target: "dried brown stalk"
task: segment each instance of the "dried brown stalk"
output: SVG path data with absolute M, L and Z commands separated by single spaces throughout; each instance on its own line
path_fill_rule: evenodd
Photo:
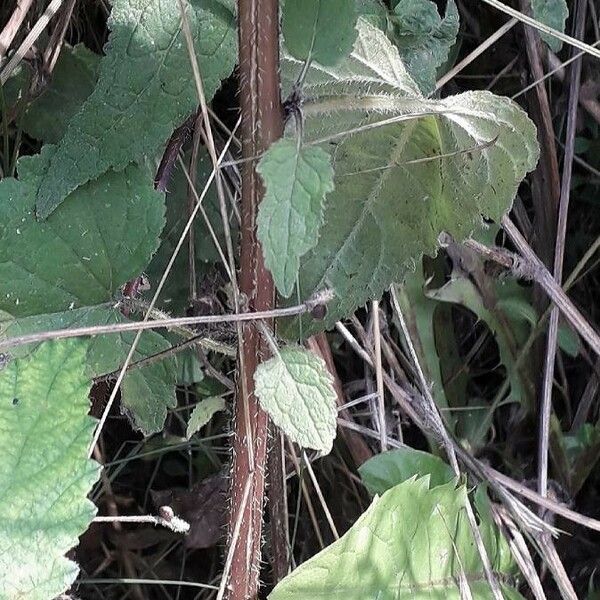
M 239 514 L 241 517 L 238 536 L 230 541 L 233 545 L 230 572 L 226 597 L 230 600 L 256 599 L 259 586 L 262 522 L 267 452 L 268 416 L 261 408 L 254 394 L 254 373 L 259 362 L 268 356 L 269 348 L 254 325 L 242 325 L 242 334 L 240 342 L 238 394 L 235 406 L 233 457 L 231 480 L 231 512 L 229 528 L 233 533 Z M 283 120 L 279 82 L 279 0 L 238 0 L 238 15 L 240 96 L 242 123 L 242 157 L 246 159 L 261 155 L 283 132 Z M 265 267 L 260 246 L 256 234 L 256 215 L 264 190 L 253 161 L 248 160 L 242 164 L 240 275 L 239 280 L 240 293 L 245 296 L 250 310 L 270 310 L 274 305 L 274 288 L 271 276 Z M 249 495 L 244 502 L 244 489 L 247 480 L 251 482 Z

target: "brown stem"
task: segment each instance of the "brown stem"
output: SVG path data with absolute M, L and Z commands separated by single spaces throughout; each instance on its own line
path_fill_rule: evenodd
M 237 537 L 231 541 L 233 547 L 227 599 L 232 600 L 256 599 L 259 586 L 262 518 L 267 450 L 268 416 L 260 407 L 254 395 L 254 374 L 258 363 L 268 355 L 268 346 L 254 326 L 246 324 L 242 328 L 239 362 L 240 373 L 234 419 L 233 462 L 231 480 L 231 508 L 229 531 L 233 532 L 240 513 L 241 523 Z M 242 157 L 248 159 L 260 155 L 283 133 L 283 123 L 279 82 L 279 31 L 278 0 L 238 0 L 239 36 L 239 63 L 242 145 Z M 240 292 L 245 295 L 250 310 L 268 310 L 274 306 L 274 288 L 271 276 L 265 268 L 261 249 L 256 236 L 256 213 L 263 194 L 263 187 L 252 160 L 243 162 L 241 205 Z M 249 480 L 250 484 L 249 498 L 244 502 L 244 490 Z
M 269 449 L 268 458 L 268 502 L 270 523 L 269 536 L 271 546 L 270 559 L 273 577 L 273 583 L 276 584 L 288 574 L 290 564 L 288 514 L 286 477 L 285 464 L 285 454 L 283 444 L 283 434 L 271 423 L 271 433 L 272 443 Z

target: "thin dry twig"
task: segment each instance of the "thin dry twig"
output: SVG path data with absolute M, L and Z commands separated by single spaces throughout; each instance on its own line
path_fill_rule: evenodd
M 442 76 L 436 83 L 434 91 L 437 91 L 447 83 L 490 47 L 494 44 L 504 35 L 514 27 L 519 21 L 513 17 L 496 31 L 486 39 L 463 59 L 458 63 L 452 67 L 452 69 Z
M 385 403 L 383 377 L 381 346 L 381 335 L 380 320 L 379 301 L 374 300 L 372 303 L 373 323 L 374 350 L 375 354 L 375 369 L 377 393 L 377 412 L 380 434 L 380 439 L 381 451 L 384 452 L 387 450 L 387 427 L 385 415 Z
M 562 283 L 567 221 L 570 195 L 575 140 L 577 124 L 577 113 L 581 75 L 581 59 L 574 62 L 571 67 L 571 78 L 570 82 L 565 149 L 559 206 L 557 230 L 554 258 L 554 279 L 559 287 Z M 550 421 L 552 409 L 552 395 L 560 310 L 555 306 L 552 310 L 549 323 L 542 390 L 542 398 L 540 408 L 540 425 L 538 455 L 538 490 L 541 496 L 547 496 L 548 461 L 550 429 Z M 582 38 L 584 34 L 587 0 L 577 2 L 577 10 L 575 35 Z
M 128 331 L 135 331 L 140 333 L 145 330 L 189 326 L 204 324 L 249 322 L 275 318 L 301 315 L 311 311 L 315 305 L 312 301 L 303 304 L 290 307 L 262 311 L 232 314 L 204 315 L 200 316 L 168 318 L 157 320 L 148 320 L 93 326 L 56 330 L 23 335 L 0 340 L 0 349 L 4 350 L 13 347 L 50 340 L 72 338 L 74 337 L 121 333 Z M 153 311 L 151 306 L 147 311 L 147 315 L 151 315 Z M 317 304 L 322 304 L 323 300 L 319 300 Z
M 545 291 L 567 320 L 590 346 L 596 354 L 600 356 L 600 336 L 571 301 L 554 279 L 550 273 L 537 256 L 509 217 L 505 215 L 501 222 L 503 228 L 524 258 L 534 267 L 534 274 L 535 280 Z
M 536 541 L 539 546 L 540 554 L 549 568 L 558 587 L 562 597 L 566 600 L 578 600 L 577 595 L 559 557 L 552 539 L 546 535 L 541 535 Z
M 494 472 L 472 456 L 446 434 L 447 438 L 453 446 L 453 450 L 470 473 L 477 481 L 487 481 L 523 529 L 533 538 L 538 539 L 541 534 L 549 533 L 556 534 L 556 531 L 539 518 L 507 491 L 508 486 L 502 485 L 499 479 L 494 476 Z M 423 398 L 401 388 L 386 376 L 386 385 L 394 397 L 413 420 L 423 431 L 431 434 L 444 445 L 439 427 L 434 421 L 435 417 L 430 410 L 423 411 L 424 407 L 428 407 L 428 401 Z M 554 576 L 563 589 L 565 581 L 559 581 L 562 577 L 559 566 L 550 564 Z M 395 440 L 390 440 L 390 444 L 396 446 L 402 446 Z M 378 437 L 377 432 L 372 432 L 371 437 Z M 354 339 L 353 348 L 359 345 Z M 536 497 L 540 496 L 534 492 L 531 492 Z M 511 482 L 518 487 L 517 482 Z
M 34 1 L 35 0 L 22 0 L 17 2 L 10 18 L 3 29 L 0 33 L 0 63 L 1 63 L 19 30 L 26 16 Z
M 482 463 L 480 465 L 487 479 L 496 481 L 501 485 L 508 489 L 551 512 L 589 529 L 600 532 L 600 521 L 573 511 L 564 505 L 550 499 L 542 497 L 536 492 L 525 485 L 513 479 Z
M 432 396 L 418 357 L 410 336 L 410 332 L 407 325 L 395 292 L 394 285 L 391 289 L 392 304 L 402 330 L 409 352 L 412 361 L 417 374 L 423 398 L 427 403 L 427 410 L 431 420 L 431 424 L 442 442 L 451 466 L 457 477 L 460 477 L 461 473 L 453 443 L 449 436 Z M 496 600 L 502 600 L 503 598 L 498 581 L 495 575 L 477 523 L 470 501 L 466 501 L 465 507 L 470 526 L 483 566 L 486 578 Z
M 302 494 L 305 500 L 310 519 L 316 536 L 321 549 L 325 548 L 325 543 L 319 528 L 318 521 L 306 482 L 303 476 L 299 461 L 294 448 L 289 439 L 286 440 L 290 458 L 294 467 L 295 472 L 301 484 Z
M 511 97 L 514 100 L 538 85 L 553 75 L 558 74 L 558 78 L 561 79 L 560 75 L 563 71 L 565 67 L 586 54 L 584 51 L 580 51 L 564 62 L 560 62 L 556 56 L 549 52 L 549 63 L 553 66 L 551 70 L 547 72 L 541 77 L 529 84 Z M 600 39 L 592 44 L 592 47 L 596 48 L 600 43 Z M 556 58 L 556 61 L 552 58 Z
M 311 461 L 309 461 L 305 451 L 302 451 L 302 458 L 310 477 L 320 503 L 329 525 L 330 529 L 335 540 L 338 540 L 340 537 L 334 522 L 331 512 L 328 507 L 324 496 L 313 469 L 312 466 Z
M 498 0 L 479 0 L 518 20 L 531 27 L 558 39 L 567 44 L 578 48 L 582 50 L 586 53 L 596 58 L 600 58 L 600 51 L 594 47 L 544 24 L 504 4 Z
M 4 85 L 13 71 L 19 64 L 47 26 L 52 17 L 54 16 L 61 6 L 64 0 L 52 0 L 43 14 L 36 23 L 4 68 L 0 73 L 0 85 Z
M 65 37 L 70 21 L 76 2 L 76 0 L 66 0 L 67 4 L 64 5 L 62 13 L 60 15 L 60 20 L 52 33 L 51 38 L 44 52 L 43 59 L 43 67 L 47 78 L 53 71 L 63 46 Z
M 189 215 L 193 212 L 195 206 L 199 204 L 199 209 L 202 217 L 209 232 L 210 236 L 222 262 L 230 281 L 234 281 L 235 276 L 227 259 L 224 253 L 213 226 L 204 207 L 202 202 L 199 202 L 199 197 L 193 180 L 180 155 L 178 160 L 188 184 L 191 195 L 194 201 L 190 207 Z M 188 252 L 193 252 L 193 245 L 188 247 Z M 195 293 L 195 286 L 192 291 Z M 190 235 L 190 240 L 194 238 Z M 220 179 L 220 174 L 217 178 Z
M 160 509 L 161 514 L 157 516 L 151 515 L 128 515 L 106 516 L 98 516 L 94 517 L 93 522 L 101 523 L 105 522 L 114 523 L 150 523 L 158 526 L 162 526 L 176 533 L 187 533 L 190 529 L 190 525 L 186 521 L 175 515 L 170 507 L 165 506 Z
M 530 589 L 537 600 L 547 600 L 544 590 L 531 555 L 524 538 L 513 520 L 504 507 L 492 503 L 492 515 L 498 527 L 503 531 L 505 539 L 507 539 L 511 552 L 526 579 Z

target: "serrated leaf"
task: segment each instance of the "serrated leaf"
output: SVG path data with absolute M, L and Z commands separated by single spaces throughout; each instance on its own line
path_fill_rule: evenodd
M 48 600 L 67 590 L 77 575 L 79 566 L 64 557 L 65 553 L 78 543 L 78 538 L 90 524 L 96 509 L 86 497 L 99 474 L 99 466 L 86 457 L 95 423 L 88 413 L 91 382 L 85 371 L 86 345 L 83 341 L 70 341 L 44 344 L 29 358 L 12 362 L 0 372 L 0 504 L 0 597 L 6 600 Z
M 300 258 L 316 245 L 323 218 L 325 195 L 333 189 L 333 170 L 331 166 L 331 157 L 319 147 L 302 147 L 293 139 L 282 139 L 271 146 L 261 159 L 256 169 L 264 181 L 266 192 L 260 205 L 257 220 L 257 232 L 262 248 L 265 264 L 271 273 L 279 293 L 288 298 L 295 287 L 300 266 Z
M 118 170 L 148 154 L 154 153 L 169 137 L 172 132 L 197 106 L 198 100 L 186 44 L 181 28 L 180 3 L 158 0 L 114 0 L 109 25 L 111 33 L 101 65 L 97 87 L 71 122 L 59 145 L 45 150 L 52 159 L 37 191 L 37 215 L 45 219 L 73 190 L 111 168 Z M 215 0 L 196 0 L 187 3 L 187 16 L 192 33 L 207 100 L 211 99 L 222 79 L 231 73 L 236 55 L 235 19 L 233 13 L 223 4 Z
M 163 427 L 168 409 L 176 406 L 175 388 L 177 369 L 176 359 L 172 357 L 141 367 L 135 367 L 136 362 L 170 348 L 171 344 L 161 335 L 154 331 L 146 331 L 141 336 L 132 360 L 134 367 L 129 370 L 124 379 L 121 390 L 121 409 L 130 419 L 134 427 L 140 430 L 146 435 L 160 431 Z M 110 305 L 88 307 L 57 313 L 36 315 L 19 319 L 7 318 L 0 322 L 0 339 L 7 339 L 15 336 L 61 329 L 123 323 L 130 321 Z M 135 331 L 93 336 L 89 341 L 86 362 L 86 373 L 91 379 L 117 371 L 123 364 L 135 337 Z M 21 358 L 28 356 L 35 350 L 36 344 L 11 348 L 11 356 Z
M 164 225 L 164 198 L 153 190 L 151 176 L 147 169 L 133 165 L 119 173 L 110 172 L 80 188 L 45 222 L 36 221 L 34 213 L 36 183 L 41 156 L 20 160 L 19 170 L 22 180 L 6 179 L 0 182 L 0 309 L 16 317 L 57 312 L 71 308 L 93 305 L 110 300 L 122 284 L 143 271 L 158 245 L 158 237 Z
M 226 406 L 224 399 L 222 397 L 215 396 L 202 399 L 194 408 L 191 414 L 187 425 L 186 434 L 187 439 L 189 439 L 204 426 L 208 423 L 215 413 L 224 410 Z
M 21 126 L 28 135 L 48 143 L 57 143 L 64 133 L 70 120 L 93 91 L 96 85 L 101 57 L 88 49 L 82 43 L 73 47 L 65 45 L 60 54 L 49 85 L 42 94 L 31 102 L 21 118 Z M 28 84 L 28 70 L 23 68 L 7 82 L 5 93 L 13 103 L 19 92 L 25 91 Z
M 358 470 L 361 478 L 365 486 L 372 495 L 380 495 L 395 486 L 411 478 L 428 476 L 430 489 L 445 484 L 455 480 L 455 475 L 450 466 L 440 458 L 429 453 L 408 447 L 384 452 L 374 456 L 361 465 Z
M 327 455 L 331 450 L 336 430 L 336 396 L 331 375 L 322 359 L 311 352 L 301 347 L 290 346 L 279 349 L 278 355 L 259 365 L 255 373 L 255 393 L 263 409 L 268 412 L 274 423 L 293 441 L 303 447 L 317 450 Z
M 328 196 L 324 222 L 318 243 L 303 259 L 299 275 L 301 299 L 328 287 L 335 292 L 335 300 L 329 303 L 327 317 L 318 323 L 304 319 L 303 332 L 309 334 L 332 325 L 372 298 L 378 298 L 392 282 L 399 282 L 424 253 L 432 255 L 437 251 L 439 234 L 444 230 L 460 241 L 482 226 L 482 215 L 497 221 L 509 210 L 521 179 L 535 166 L 539 152 L 534 125 L 515 103 L 486 92 L 472 92 L 439 100 L 424 99 L 407 73 L 396 50 L 382 32 L 359 19 L 358 26 L 359 35 L 352 54 L 337 68 L 323 69 L 313 64 L 304 87 L 305 143 L 321 141 L 334 157 L 335 189 Z M 289 57 L 284 61 L 286 82 L 293 82 L 301 65 Z M 379 124 L 385 119 L 399 119 L 386 125 Z M 288 330 L 287 334 L 298 335 L 298 330 Z
M 356 38 L 356 16 L 355 0 L 285 0 L 282 12 L 282 30 L 285 46 L 292 56 L 302 61 L 312 59 L 325 66 L 335 65 L 349 54 Z
M 429 490 L 428 478 L 409 480 L 387 491 L 379 498 L 375 498 L 367 510 L 344 536 L 300 566 L 278 584 L 269 596 L 269 600 L 312 600 L 316 598 L 327 598 L 333 600 L 362 600 L 373 597 L 379 600 L 406 600 L 457 599 L 462 598 L 459 587 L 459 577 L 464 574 L 473 598 L 484 600 L 494 597 L 485 577 L 482 564 L 465 512 L 465 506 L 468 501 L 465 486 L 455 487 L 453 482 Z M 514 566 L 507 556 L 505 543 L 498 544 L 500 534 L 493 528 L 493 538 L 486 533 L 484 537 L 492 567 L 500 576 L 502 593 L 507 600 L 522 599 L 518 591 L 504 582 L 514 571 Z
M 565 31 L 565 25 L 569 12 L 566 0 L 531 0 L 531 8 L 533 18 L 540 22 L 561 32 Z M 562 41 L 553 36 L 542 32 L 540 36 L 545 42 L 554 52 L 558 52 L 562 47 Z

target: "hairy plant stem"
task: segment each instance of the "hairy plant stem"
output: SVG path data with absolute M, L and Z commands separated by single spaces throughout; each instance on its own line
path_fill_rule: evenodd
M 268 356 L 269 347 L 253 324 L 241 325 L 238 391 L 234 413 L 233 461 L 231 477 L 231 508 L 229 521 L 231 561 L 226 597 L 230 600 L 256 599 L 259 585 L 262 521 L 267 453 L 268 416 L 260 407 L 254 393 L 254 373 L 259 362 Z M 242 144 L 242 157 L 247 158 L 260 155 L 283 133 L 283 116 L 280 98 L 279 71 L 279 37 L 278 0 L 238 0 L 239 65 Z M 272 279 L 265 267 L 260 246 L 256 234 L 256 214 L 264 191 L 253 161 L 246 161 L 242 168 L 240 269 L 239 286 L 241 294 L 245 295 L 250 310 L 270 310 L 274 305 L 275 297 Z M 250 486 L 249 495 L 243 494 L 248 481 Z

